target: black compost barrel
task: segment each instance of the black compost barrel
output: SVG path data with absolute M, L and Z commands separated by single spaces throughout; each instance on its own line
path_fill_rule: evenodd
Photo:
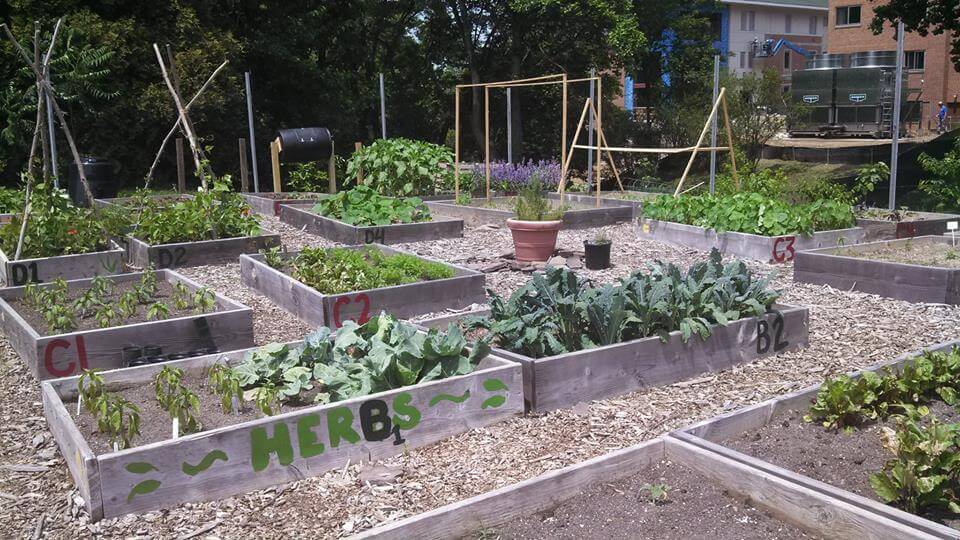
M 94 197 L 99 198 L 112 198 L 117 196 L 118 188 L 114 173 L 115 165 L 113 161 L 97 157 L 81 157 L 81 162 L 87 182 Z M 68 192 L 72 201 L 78 206 L 89 206 L 86 195 L 82 187 L 79 174 L 75 164 L 71 163 L 69 170 L 69 179 Z
M 319 127 L 297 128 L 279 130 L 277 136 L 281 141 L 281 159 L 287 163 L 298 163 L 328 160 L 333 152 L 333 140 L 330 132 L 327 128 Z

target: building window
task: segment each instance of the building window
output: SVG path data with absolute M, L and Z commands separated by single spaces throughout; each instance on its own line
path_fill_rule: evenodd
M 791 52 L 787 51 L 784 54 L 784 69 L 789 70 L 790 70 L 791 65 L 790 64 L 791 59 L 790 58 L 790 53 Z
M 790 14 L 785 14 L 785 33 L 789 33 L 788 34 L 792 32 L 792 15 Z
M 739 68 L 741 69 L 745 69 L 746 56 L 746 52 L 745 51 L 741 51 L 739 55 Z
M 808 30 L 810 35 L 817 35 L 818 25 L 818 16 L 811 16 L 809 19 L 809 26 Z
M 836 26 L 848 26 L 859 25 L 861 22 L 861 7 L 858 5 L 854 6 L 845 6 L 836 8 Z
M 753 69 L 754 65 L 754 56 L 753 52 L 749 52 L 747 56 L 747 66 L 749 69 Z
M 925 51 L 906 51 L 905 53 L 904 62 L 905 68 L 909 70 L 924 70 Z
M 746 31 L 747 29 L 747 13 L 745 10 L 740 12 L 740 30 L 742 31 Z
M 756 12 L 754 11 L 748 11 L 748 30 L 750 31 L 754 31 L 755 29 L 755 18 Z

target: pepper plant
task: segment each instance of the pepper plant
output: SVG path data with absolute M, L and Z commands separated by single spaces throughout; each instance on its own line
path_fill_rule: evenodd
M 179 428 L 182 433 L 191 433 L 199 431 L 201 427 L 198 417 L 200 408 L 200 402 L 198 396 L 182 384 L 183 373 L 182 369 L 166 366 L 155 376 L 154 384 L 156 399 L 161 408 L 167 411 L 172 419 L 178 419 Z

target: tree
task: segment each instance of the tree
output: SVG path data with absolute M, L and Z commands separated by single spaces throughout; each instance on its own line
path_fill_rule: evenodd
M 920 154 L 918 161 L 921 167 L 930 177 L 920 181 L 919 186 L 920 191 L 934 198 L 934 205 L 937 210 L 953 210 L 960 207 L 960 139 L 956 139 L 953 149 L 946 153 L 942 159 L 937 159 L 925 153 Z
M 951 36 L 951 56 L 955 69 L 960 71 L 960 14 L 960 0 L 891 0 L 887 3 L 874 5 L 874 18 L 871 23 L 871 29 L 875 34 L 879 34 L 883 31 L 885 23 L 895 26 L 902 20 L 906 31 L 925 36 L 929 33 L 940 35 L 947 31 Z
M 749 74 L 739 77 L 727 77 L 724 82 L 734 138 L 736 144 L 754 164 L 760 159 L 763 145 L 802 113 L 804 106 L 794 104 L 783 95 L 780 75 L 775 70 L 766 70 L 761 75 Z M 718 114 L 722 114 L 722 110 L 718 108 Z

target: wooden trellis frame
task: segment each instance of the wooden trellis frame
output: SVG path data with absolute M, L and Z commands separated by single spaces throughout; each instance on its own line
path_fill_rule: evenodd
M 725 92 L 725 88 L 721 88 L 717 98 L 713 105 L 698 139 L 695 145 L 691 147 L 675 148 L 646 148 L 610 147 L 603 136 L 599 121 L 601 105 L 597 103 L 597 110 L 593 109 L 589 99 L 585 103 L 579 124 L 576 131 L 565 160 L 562 175 L 558 192 L 562 198 L 565 188 L 567 172 L 567 166 L 575 149 L 584 149 L 590 151 L 597 150 L 597 162 L 599 166 L 601 149 L 607 151 L 608 157 L 613 163 L 611 152 L 644 153 L 662 154 L 692 152 L 674 194 L 676 198 L 680 193 L 698 152 L 713 150 L 729 151 L 731 167 L 731 173 L 735 184 L 739 189 L 739 179 L 737 174 L 732 132 Z M 722 104 L 725 128 L 728 146 L 706 147 L 701 146 L 710 127 L 711 122 Z M 592 111 L 597 121 L 599 135 L 596 146 L 577 144 L 582 127 L 583 121 L 588 111 Z M 600 178 L 598 170 L 596 194 L 597 206 L 600 206 Z M 614 172 L 619 183 L 619 176 L 614 166 Z
M 575 79 L 569 79 L 566 73 L 527 78 L 483 83 L 459 84 L 455 86 L 455 161 L 454 165 L 455 183 L 455 198 L 459 198 L 460 186 L 460 90 L 464 88 L 471 88 L 482 87 L 484 91 L 484 130 L 485 134 L 484 149 L 485 176 L 486 186 L 486 198 L 491 199 L 490 172 L 490 167 L 489 92 L 491 88 L 502 89 L 517 87 L 558 84 L 562 85 L 560 162 L 565 172 L 566 168 L 568 93 L 568 84 L 596 81 L 598 86 L 598 92 L 602 92 L 601 80 L 598 76 Z M 601 124 L 602 112 L 602 107 L 598 105 L 595 114 L 597 132 L 602 136 Z M 598 147 L 597 153 L 598 181 L 601 151 Z M 578 134 L 583 125 L 577 128 Z M 617 177 L 619 182 L 619 173 Z

